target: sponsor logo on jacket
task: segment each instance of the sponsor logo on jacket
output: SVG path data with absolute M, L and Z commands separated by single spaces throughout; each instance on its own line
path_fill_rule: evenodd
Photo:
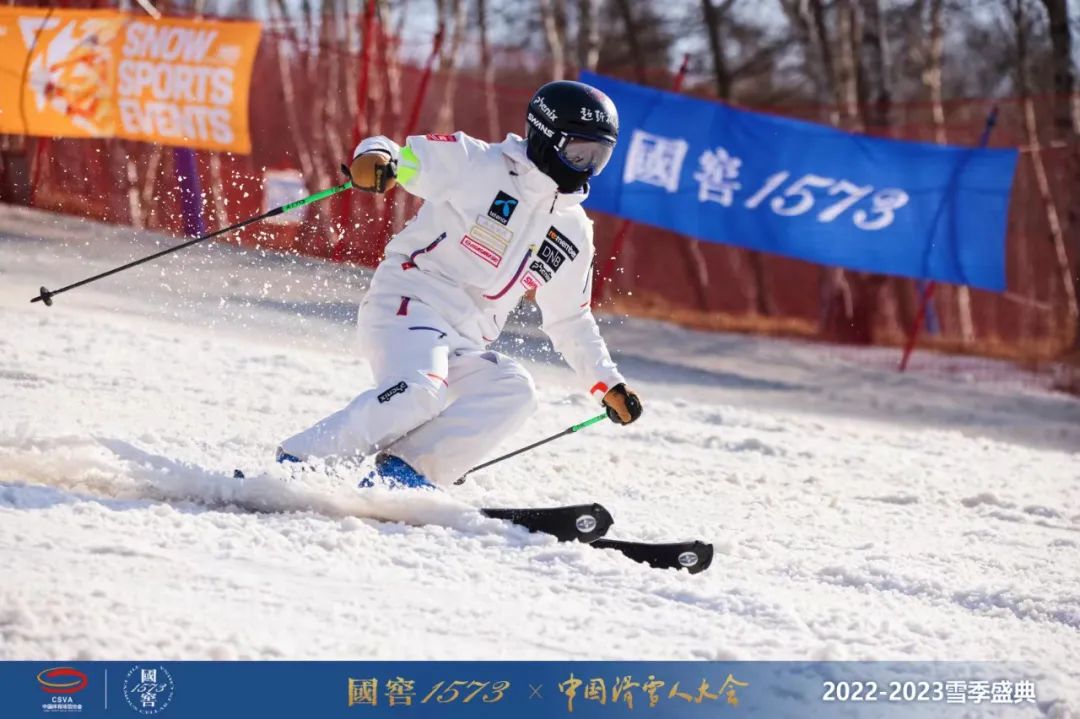
M 566 258 L 566 256 L 551 242 L 545 240 L 541 245 L 537 254 L 538 258 L 544 262 L 551 269 L 553 273 L 559 270 Z
M 484 215 L 477 215 L 475 225 L 473 225 L 471 234 L 478 234 L 489 233 L 502 241 L 506 245 L 512 240 L 514 233 L 506 227 L 490 218 Z
M 460 243 L 469 251 L 494 267 L 498 267 L 503 256 L 468 235 L 464 235 Z
M 395 395 L 404 393 L 407 389 L 407 384 L 404 380 L 400 382 L 378 395 L 377 398 L 380 404 L 389 402 Z
M 497 194 L 488 211 L 488 216 L 504 226 L 508 224 L 515 210 L 519 203 L 517 199 L 500 190 Z
M 477 223 L 470 227 L 468 235 L 489 249 L 500 255 L 505 253 L 514 234 L 492 220 L 484 216 L 477 216 Z
M 552 225 L 547 232 L 546 237 L 558 247 L 572 260 L 576 259 L 579 252 L 578 248 L 564 235 L 556 228 Z
M 552 279 L 552 271 L 539 260 L 534 260 L 529 266 L 529 270 L 533 272 L 542 277 L 546 283 Z

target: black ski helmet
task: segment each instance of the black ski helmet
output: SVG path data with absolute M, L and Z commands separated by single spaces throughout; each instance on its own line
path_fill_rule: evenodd
M 591 176 L 599 174 L 607 163 L 618 137 L 618 115 L 614 103 L 602 92 L 586 84 L 574 81 L 555 81 L 543 85 L 534 95 L 526 112 L 528 157 L 546 174 L 556 181 L 561 193 L 575 192 L 584 186 Z

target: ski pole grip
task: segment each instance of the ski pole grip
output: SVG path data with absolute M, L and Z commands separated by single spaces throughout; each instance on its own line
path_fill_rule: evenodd
M 572 427 L 570 431 L 575 432 L 602 421 L 607 418 L 606 411 L 605 413 L 598 415 Z

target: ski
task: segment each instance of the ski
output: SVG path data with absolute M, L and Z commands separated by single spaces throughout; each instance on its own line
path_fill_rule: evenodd
M 714 549 L 712 544 L 696 541 L 673 543 L 650 543 L 603 539 L 592 541 L 591 546 L 602 549 L 613 549 L 638 562 L 645 563 L 654 568 L 665 569 L 686 569 L 691 574 L 701 573 L 710 567 L 713 557 Z
M 561 541 L 578 541 L 586 543 L 595 542 L 605 535 L 612 525 L 614 520 L 608 510 L 598 503 L 549 508 L 481 508 L 481 513 L 490 518 L 505 520 L 534 532 L 549 534 Z
M 614 523 L 611 513 L 600 503 L 538 508 L 477 508 L 486 517 L 506 521 L 526 529 L 531 532 L 548 534 L 561 542 L 579 541 L 601 549 L 615 549 L 631 559 L 659 569 L 686 569 L 692 574 L 703 572 L 710 566 L 713 556 L 713 545 L 699 541 L 672 543 L 651 543 L 603 539 Z M 238 469 L 233 474 L 233 479 L 245 479 L 245 473 Z M 376 521 L 391 521 L 372 517 L 367 517 Z
M 613 549 L 633 560 L 660 569 L 686 569 L 691 575 L 708 570 L 714 555 L 713 544 L 697 541 L 670 543 L 652 543 L 605 539 L 604 536 L 613 524 L 613 517 L 602 505 L 595 503 L 590 505 L 575 505 L 566 507 L 505 509 L 486 508 L 479 510 L 486 516 L 511 522 L 534 532 L 546 533 L 556 537 L 560 541 L 579 541 L 600 549 Z

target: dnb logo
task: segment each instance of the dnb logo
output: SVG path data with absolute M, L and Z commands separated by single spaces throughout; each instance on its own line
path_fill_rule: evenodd
M 44 692 L 51 695 L 48 702 L 42 704 L 42 710 L 47 713 L 77 713 L 83 711 L 83 705 L 75 701 L 73 695 L 85 689 L 88 683 L 87 675 L 80 670 L 70 667 L 57 667 L 41 671 L 37 676 L 37 682 Z
M 509 195 L 503 191 L 499 191 L 495 199 L 487 212 L 488 216 L 505 226 L 509 223 L 511 217 L 518 204 L 518 200 Z
M 171 675 L 164 666 L 146 667 L 135 665 L 128 671 L 123 684 L 123 695 L 129 706 L 137 713 L 148 716 L 156 715 L 164 711 L 172 700 L 175 686 Z

